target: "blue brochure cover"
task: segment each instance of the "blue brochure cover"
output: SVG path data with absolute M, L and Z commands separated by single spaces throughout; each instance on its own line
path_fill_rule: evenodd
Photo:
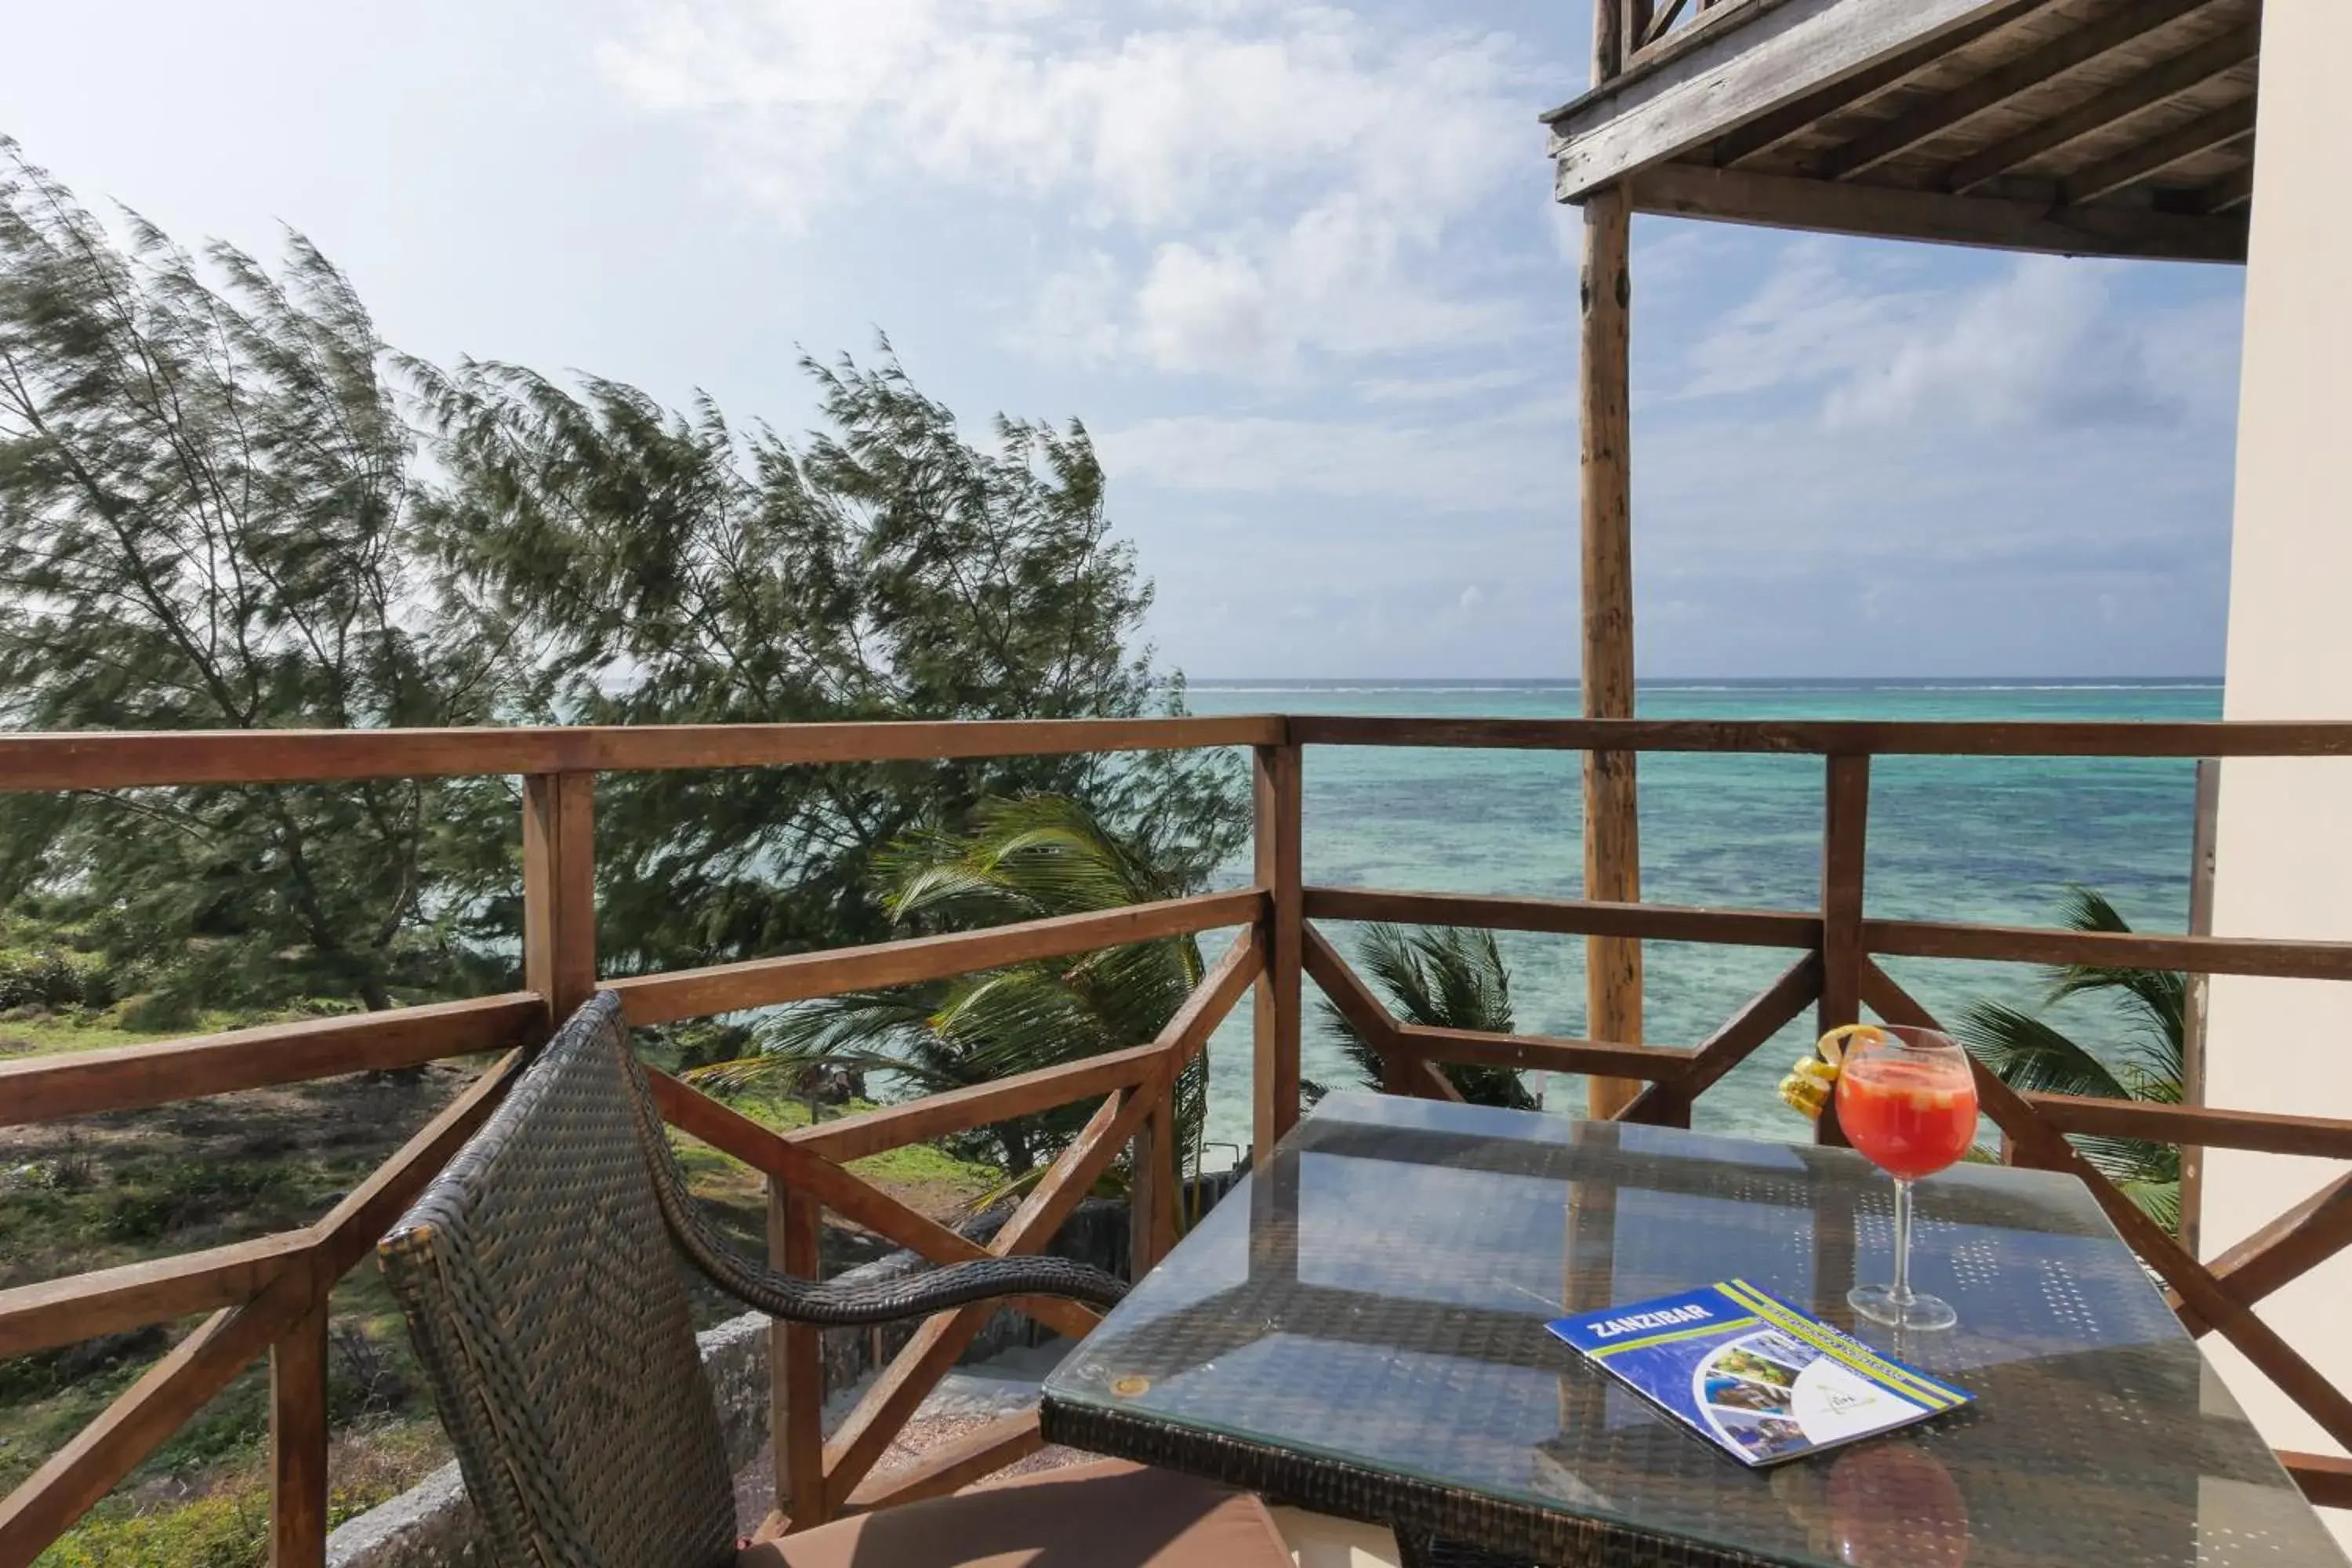
M 1971 1394 L 1893 1360 L 1744 1281 L 1732 1280 L 1640 1302 L 1555 1320 L 1549 1330 L 1669 1415 L 1749 1466 L 1769 1465 L 1923 1420 L 1969 1402 Z

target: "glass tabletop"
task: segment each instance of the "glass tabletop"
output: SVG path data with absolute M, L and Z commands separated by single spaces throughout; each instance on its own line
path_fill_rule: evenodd
M 1045 1385 L 1047 1429 L 1085 1436 L 1089 1446 L 1269 1486 L 1268 1477 L 1337 1478 L 1322 1506 L 1445 1527 L 1492 1547 L 1601 1526 L 1786 1563 L 1874 1568 L 1955 1568 L 1958 1564 L 2301 1564 L 2347 1561 L 2084 1188 L 2070 1176 L 1966 1164 L 1917 1185 L 1914 1282 L 1956 1304 L 1958 1329 L 1904 1336 L 1861 1324 L 1859 1337 L 1975 1392 L 1976 1405 L 1924 1426 L 1760 1472 L 1740 1466 L 1652 1410 L 1546 1331 L 1549 1319 L 1738 1276 L 1853 1331 L 1845 1290 L 1891 1271 L 1892 1184 L 1852 1152 L 1381 1096 L 1329 1096 L 1076 1349 Z M 1223 1465 L 1230 1453 L 1274 1468 Z

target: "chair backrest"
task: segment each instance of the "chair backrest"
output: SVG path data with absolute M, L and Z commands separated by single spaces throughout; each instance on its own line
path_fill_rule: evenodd
M 698 1359 L 681 1271 L 637 1138 L 617 999 L 603 993 L 567 1021 L 477 1134 L 378 1249 L 499 1563 L 542 1568 L 709 1568 L 732 1561 L 735 1506 L 712 1394 Z

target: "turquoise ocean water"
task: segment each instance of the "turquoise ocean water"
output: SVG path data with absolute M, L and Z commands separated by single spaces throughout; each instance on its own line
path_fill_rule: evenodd
M 1874 764 L 1866 909 L 1874 916 L 2052 924 L 2065 885 L 2079 881 L 2103 890 L 2137 928 L 2180 931 L 2186 923 L 2193 814 L 2193 764 L 2186 761 L 1892 758 Z M 1580 892 L 1580 760 L 1576 753 L 1318 747 L 1306 752 L 1304 860 L 1310 883 L 1574 898 Z M 1644 899 L 1659 902 L 1808 909 L 1817 905 L 1823 763 L 1807 757 L 1652 754 L 1640 764 Z M 2221 716 L 2219 684 L 2055 682 L 1660 683 L 1641 688 L 1639 713 L 1658 719 L 2203 720 Z M 1574 684 L 1232 681 L 1192 686 L 1193 710 L 1518 718 L 1575 716 Z M 1793 955 L 1771 950 L 1652 942 L 1645 948 L 1648 1042 L 1696 1045 L 1782 969 Z M 1518 1029 L 1580 1037 L 1584 1032 L 1582 948 L 1579 939 L 1505 933 Z M 1773 1086 L 1811 1039 L 1810 1013 L 1700 1100 L 1695 1125 L 1764 1137 L 1796 1136 L 1802 1125 L 1778 1103 Z M 1977 995 L 2031 1005 L 2042 987 L 2030 966 L 1891 959 L 1888 969 L 1942 1017 Z M 1249 1008 L 1244 1003 L 1213 1042 L 1211 1139 L 1238 1146 L 1249 1133 Z M 1314 1013 L 1312 983 L 1303 1070 L 1330 1087 L 1352 1086 L 1352 1071 Z M 2052 1016 L 2091 1045 L 2113 1045 L 2120 1032 L 2101 1008 L 2079 1002 Z M 1548 1110 L 1572 1115 L 1585 1103 L 1581 1079 L 1539 1074 Z M 1223 880 L 1246 882 L 1247 865 L 1235 864 Z M 1344 925 L 1328 932 L 1347 950 Z

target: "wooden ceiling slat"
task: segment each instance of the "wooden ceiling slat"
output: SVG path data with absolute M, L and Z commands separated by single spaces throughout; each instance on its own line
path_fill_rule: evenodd
M 1939 135 L 1948 132 L 2030 90 L 2206 7 L 2213 0 L 2134 0 L 2133 4 L 2095 23 L 2060 37 L 2030 53 L 1815 158 L 1806 172 L 1811 177 L 1847 181 Z
M 2179 93 L 2190 91 L 2256 58 L 2259 46 L 2259 27 L 2251 22 L 2213 37 L 2084 102 L 2050 117 L 1956 163 L 1942 179 L 1943 188 L 1955 194 L 1967 194 L 2030 161 L 2137 114 Z
M 2119 205 L 2056 208 L 2045 202 L 1952 196 L 1948 194 L 1665 163 L 1644 170 L 1631 184 L 1636 211 L 1820 232 L 1878 237 L 2042 253 L 2242 263 L 2247 230 L 2243 214 L 2194 215 Z
M 2016 22 L 2046 12 L 2057 0 L 2019 0 L 2018 4 L 1983 14 L 1951 32 L 1934 37 L 1737 128 L 1717 140 L 1711 150 L 1711 161 L 1718 166 L 1732 167 L 1768 152 L 1825 118 L 1897 85 L 1948 58 L 1952 51 Z
M 2211 182 L 2198 192 L 2194 204 L 2199 211 L 2206 213 L 2221 213 L 2230 211 L 2249 202 L 2252 195 L 2254 165 L 2250 162 L 2242 167 Z
M 2072 206 L 2095 201 L 2137 184 L 2186 159 L 2252 135 L 2255 122 L 2255 100 L 2249 98 L 2177 126 L 2062 182 L 2061 200 Z

